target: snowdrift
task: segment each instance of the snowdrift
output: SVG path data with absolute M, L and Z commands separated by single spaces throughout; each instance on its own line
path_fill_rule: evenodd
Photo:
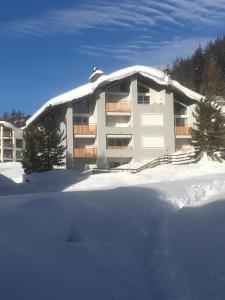
M 225 240 L 223 232 L 225 225 L 225 169 L 223 164 L 208 163 L 185 166 L 164 166 L 137 174 L 105 174 L 83 177 L 75 173 L 68 173 L 64 170 L 41 174 L 33 174 L 30 178 L 30 183 L 14 183 L 13 168 L 17 179 L 21 170 L 12 165 L 11 169 L 3 165 L 0 169 L 0 249 L 0 295 L 3 300 L 26 299 L 83 300 L 90 299 L 147 300 L 151 299 L 170 300 L 178 299 L 187 300 L 201 300 L 224 299 L 225 289 Z M 16 189 L 20 189 L 20 194 L 14 195 Z

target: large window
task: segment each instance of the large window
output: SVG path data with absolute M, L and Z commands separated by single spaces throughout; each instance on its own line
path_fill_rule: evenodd
M 138 104 L 150 104 L 150 96 L 142 95 L 138 95 Z
M 175 102 L 174 105 L 174 111 L 175 115 L 186 115 L 187 113 L 187 108 L 186 106 L 181 104 L 177 102 Z
M 130 139 L 113 139 L 109 138 L 107 142 L 107 145 L 110 146 L 128 146 Z
M 4 158 L 8 159 L 12 159 L 13 157 L 13 151 L 12 150 L 4 149 Z
M 74 112 L 76 113 L 85 114 L 89 114 L 89 104 L 88 99 L 84 99 L 75 103 L 74 104 Z
M 13 136 L 12 132 L 13 131 L 7 128 L 4 128 L 4 131 L 3 136 L 6 137 L 12 137 Z
M 88 125 L 89 123 L 89 119 L 86 117 L 74 117 L 74 124 L 84 124 Z
M 150 89 L 146 86 L 142 84 L 139 83 L 138 86 L 138 104 L 150 104 Z
M 5 140 L 4 143 L 4 147 L 7 148 L 12 148 L 13 146 L 13 141 L 11 140 Z
M 149 88 L 141 84 L 138 84 L 138 93 L 149 93 Z
M 116 148 L 116 147 L 120 148 L 124 147 L 128 147 L 130 142 L 131 138 L 115 138 L 117 137 L 113 138 L 109 137 L 107 139 L 107 148 Z
M 187 118 L 177 118 L 175 119 L 176 121 L 175 125 L 178 126 L 183 126 L 187 125 Z
M 128 83 L 130 82 L 126 81 L 124 81 L 118 84 L 113 85 L 108 88 L 108 92 L 111 93 L 128 93 L 129 91 L 129 85 Z

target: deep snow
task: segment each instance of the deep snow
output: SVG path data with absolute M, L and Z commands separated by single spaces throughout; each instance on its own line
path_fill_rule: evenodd
M 224 299 L 225 291 L 225 238 L 223 233 L 225 226 L 225 164 L 208 162 L 182 166 L 166 165 L 137 174 L 121 173 L 117 174 L 81 175 L 75 172 L 64 170 L 57 170 L 43 174 L 33 174 L 29 179 L 31 183 L 19 183 L 23 175 L 19 164 L 0 164 L 0 229 L 0 294 L 2 299 L 35 299 L 61 299 L 124 299 L 202 300 Z

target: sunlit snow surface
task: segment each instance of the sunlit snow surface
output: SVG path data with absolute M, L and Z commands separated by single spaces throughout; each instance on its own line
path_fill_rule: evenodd
M 179 300 L 224 299 L 225 291 L 225 238 L 224 234 L 225 224 L 225 164 L 205 162 L 186 166 L 176 166 L 168 165 L 134 174 L 124 173 L 91 175 L 65 170 L 57 170 L 41 174 L 34 174 L 28 178 L 29 182 L 20 183 L 23 176 L 20 164 L 10 163 L 0 164 L 0 297 L 5 300 L 12 299 L 45 299 L 49 300 L 74 299 L 118 299 L 125 300 L 148 299 Z

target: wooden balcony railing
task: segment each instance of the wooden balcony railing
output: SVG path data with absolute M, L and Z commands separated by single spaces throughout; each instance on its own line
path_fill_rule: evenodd
M 107 149 L 112 150 L 132 150 L 133 149 L 132 146 L 107 146 Z
M 132 109 L 132 103 L 129 101 L 124 102 L 126 101 L 121 102 L 123 101 L 119 102 L 106 102 L 106 112 L 128 112 L 130 113 Z
M 95 147 L 91 147 L 93 148 L 75 148 L 74 151 L 74 157 L 78 157 L 82 158 L 87 157 L 91 158 L 92 157 L 97 157 L 97 148 Z
M 180 125 L 182 126 L 175 126 L 175 134 L 178 135 L 182 135 L 186 136 L 184 135 L 189 135 L 190 137 L 191 133 L 191 130 L 192 126 L 188 125 L 183 125 L 185 126 Z
M 95 124 L 85 125 L 77 124 L 75 125 L 74 126 L 74 134 L 77 135 L 96 135 L 97 133 L 97 125 Z

